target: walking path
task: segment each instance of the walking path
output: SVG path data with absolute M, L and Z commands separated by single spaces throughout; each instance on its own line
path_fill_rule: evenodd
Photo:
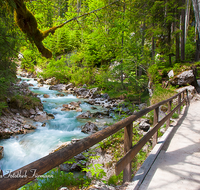
M 149 190 L 200 190 L 200 101 L 196 101 L 191 103 L 188 109 L 186 108 L 185 112 L 180 121 L 181 125 L 176 125 L 173 130 L 160 152 L 156 160 L 149 171 L 139 189 L 144 190 L 148 189 Z

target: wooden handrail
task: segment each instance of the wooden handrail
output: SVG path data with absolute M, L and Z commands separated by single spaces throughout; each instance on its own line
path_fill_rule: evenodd
M 132 134 L 130 134 L 132 131 L 132 125 L 134 121 L 150 112 L 151 111 L 158 108 L 162 105 L 170 102 L 177 97 L 181 97 L 181 94 L 188 93 L 186 89 L 168 99 L 153 105 L 130 116 L 116 123 L 81 140 L 76 143 L 63 148 L 36 161 L 35 161 L 4 176 L 0 180 L 0 188 L 7 190 L 13 190 L 18 188 L 26 184 L 34 179 L 38 176 L 43 174 L 57 166 L 72 158 L 78 154 L 98 143 L 104 139 L 116 133 L 121 129 L 125 127 L 125 134 L 124 149 L 125 155 L 116 165 L 116 174 L 119 174 L 124 168 L 124 181 L 130 181 L 131 177 L 131 161 L 137 153 L 145 144 L 157 131 L 173 114 L 176 110 L 180 109 L 181 105 L 185 102 L 189 105 L 188 95 L 186 97 L 183 95 L 183 101 L 175 108 L 165 117 L 160 121 L 156 123 L 154 127 L 146 134 L 143 137 L 136 145 L 132 147 Z

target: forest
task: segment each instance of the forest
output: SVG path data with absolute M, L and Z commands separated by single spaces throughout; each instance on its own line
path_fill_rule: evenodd
M 147 103 L 147 105 L 158 102 L 170 97 L 174 94 L 174 89 L 181 86 L 168 83 L 169 78 L 168 74 L 172 69 L 176 75 L 183 71 L 192 69 L 199 66 L 200 47 L 199 34 L 199 13 L 197 0 L 100 0 L 0 0 L 0 85 L 1 89 L 0 94 L 0 116 L 8 106 L 8 101 L 13 95 L 10 89 L 17 80 L 18 70 L 28 73 L 35 78 L 46 80 L 55 77 L 58 84 L 67 84 L 71 83 L 77 87 L 86 87 L 90 89 L 98 87 L 98 93 L 106 93 L 112 99 L 121 99 L 128 105 Z M 153 97 L 149 97 L 149 88 L 153 89 Z M 107 141 L 101 146 L 106 146 L 111 142 Z M 123 115 L 119 119 L 127 117 Z M 197 70 L 196 77 L 199 75 Z M 15 98 L 19 97 L 17 93 Z
M 1 96 L 2 101 L 11 80 L 15 80 L 15 75 L 18 55 L 22 53 L 23 57 L 20 67 L 27 70 L 27 71 L 45 79 L 54 77 L 62 83 L 67 83 L 71 82 L 78 86 L 85 84 L 98 87 L 105 92 L 113 88 L 113 91 L 108 93 L 116 95 L 116 91 L 128 97 L 134 99 L 133 95 L 141 96 L 147 87 L 148 77 L 152 82 L 159 83 L 173 67 L 178 67 L 184 63 L 190 63 L 198 61 L 198 37 L 197 26 L 195 22 L 195 15 L 191 1 L 177 1 L 173 0 L 163 1 L 147 0 L 149 1 L 119 1 L 75 0 L 39 0 L 26 1 L 20 0 L 5 0 L 0 3 L 2 8 L 0 13 L 1 25 L 0 35 L 1 49 L 0 53 L 1 59 L 1 71 L 0 82 L 2 87 Z M 17 10 L 17 2 L 21 3 L 34 19 L 26 24 L 33 31 L 36 24 L 36 36 L 44 35 L 42 42 L 36 40 L 35 34 L 27 31 L 20 26 Z

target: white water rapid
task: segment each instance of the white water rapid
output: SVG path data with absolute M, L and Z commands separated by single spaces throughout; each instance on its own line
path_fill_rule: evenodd
M 72 95 L 66 95 L 62 97 L 57 97 L 58 91 L 50 90 L 48 85 L 38 88 L 37 82 L 32 79 L 21 78 L 22 80 L 32 84 L 35 86 L 29 87 L 33 92 L 38 93 L 44 106 L 44 110 L 48 113 L 52 113 L 56 118 L 46 122 L 46 126 L 42 128 L 42 123 L 38 122 L 33 123 L 33 125 L 37 126 L 37 129 L 32 132 L 27 134 L 17 135 L 8 139 L 1 140 L 0 145 L 4 147 L 4 156 L 2 160 L 0 160 L 0 168 L 3 170 L 4 174 L 22 167 L 42 157 L 47 155 L 59 145 L 65 142 L 69 141 L 74 138 L 83 138 L 87 136 L 87 134 L 82 133 L 79 127 L 88 121 L 77 121 L 76 116 L 80 114 L 80 112 L 72 111 L 61 111 L 62 105 L 69 103 L 73 101 L 82 101 L 81 107 L 83 111 L 91 110 L 90 105 Z M 45 99 L 42 94 L 47 94 L 51 96 Z

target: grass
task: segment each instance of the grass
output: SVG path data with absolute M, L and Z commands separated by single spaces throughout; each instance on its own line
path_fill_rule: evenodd
M 176 91 L 175 93 L 175 89 L 171 87 L 169 88 L 165 88 L 167 89 L 162 88 L 161 85 L 156 85 L 154 91 L 153 95 L 151 99 L 151 103 L 154 104 L 155 104 L 162 101 L 167 99 L 171 97 L 177 93 Z

